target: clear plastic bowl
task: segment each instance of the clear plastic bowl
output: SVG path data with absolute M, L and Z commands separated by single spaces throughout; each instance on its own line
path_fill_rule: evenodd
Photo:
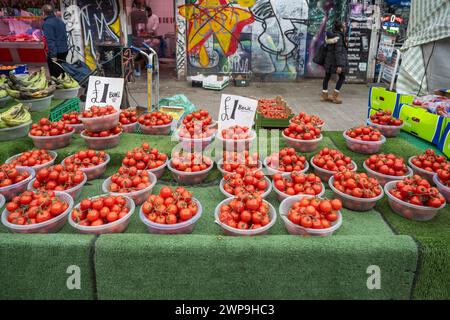
M 201 149 L 202 151 L 206 149 L 206 147 L 210 145 L 214 139 L 215 135 L 213 134 L 210 136 L 206 138 L 196 139 L 185 138 L 180 137 L 177 132 L 176 136 L 178 140 L 182 145 L 182 149 L 185 150 Z
M 129 224 L 131 216 L 132 216 L 135 210 L 135 205 L 132 199 L 126 196 L 122 196 L 126 199 L 126 206 L 129 210 L 128 214 L 121 218 L 113 222 L 98 226 L 83 226 L 73 221 L 73 220 L 70 214 L 68 220 L 70 225 L 76 229 L 79 233 L 86 234 L 98 234 L 117 233 L 121 233 L 125 231 Z M 105 195 L 101 195 L 89 198 L 90 199 L 94 199 L 105 196 L 108 196 L 108 194 L 103 194 Z M 76 209 L 79 209 L 80 203 L 73 208 L 71 212 Z
M 6 201 L 8 201 L 14 197 L 20 194 L 26 190 L 28 185 L 30 181 L 34 179 L 35 175 L 35 171 L 31 168 L 27 167 L 19 167 L 16 169 L 20 172 L 26 171 L 30 173 L 29 177 L 28 177 L 22 181 L 12 185 L 3 187 L 0 187 L 0 194 L 1 194 L 5 197 Z
M 261 194 L 262 198 L 266 198 L 270 193 L 272 189 L 272 184 L 270 180 L 266 177 L 264 177 L 264 179 L 267 183 L 268 185 L 266 189 L 262 195 Z M 220 190 L 226 197 L 231 198 L 235 197 L 235 195 L 233 195 L 224 190 L 225 179 L 223 178 L 222 178 L 219 185 L 220 189 Z
M 52 95 L 42 98 L 35 99 L 23 100 L 15 99 L 17 102 L 25 104 L 30 104 L 31 106 L 30 111 L 37 111 L 45 109 L 49 107 L 50 107 L 53 96 L 54 95 Z
M 79 168 L 79 170 L 83 171 L 86 176 L 88 181 L 96 179 L 102 176 L 105 171 L 106 171 L 107 165 L 110 162 L 110 158 L 109 154 L 106 154 L 106 158 L 104 162 L 96 166 L 89 168 Z M 74 156 L 72 155 L 67 157 L 60 163 L 64 166 L 65 166 L 65 160 Z
M 4 141 L 13 140 L 23 137 L 27 136 L 27 135 L 30 130 L 32 124 L 32 120 L 28 122 L 18 126 L 0 129 L 0 141 Z
M 431 172 L 418 167 L 412 163 L 412 159 L 416 157 L 414 156 L 413 156 L 408 159 L 408 163 L 409 165 L 412 169 L 414 173 L 415 174 L 416 174 L 427 180 L 430 184 L 434 185 L 434 181 L 433 178 L 435 174 L 435 172 Z
M 141 190 L 131 192 L 127 193 L 117 193 L 109 191 L 109 187 L 111 183 L 111 177 L 108 178 L 103 182 L 102 187 L 103 192 L 106 193 L 110 194 L 114 196 L 125 196 L 129 197 L 134 201 L 135 205 L 140 205 L 145 202 L 150 194 L 151 194 L 152 190 L 156 184 L 157 180 L 156 176 L 148 170 L 150 181 L 150 185 L 145 188 Z
M 54 151 L 48 151 L 52 156 L 52 160 L 51 160 L 48 162 L 43 164 L 37 165 L 30 167 L 36 172 L 40 170 L 40 169 L 47 168 L 53 165 L 54 164 L 57 157 L 57 153 Z M 5 162 L 6 163 L 10 163 L 23 154 L 21 153 L 8 158 Z M 25 166 L 18 166 L 20 165 L 16 166 L 19 168 Z
M 433 178 L 435 184 L 440 193 L 443 195 L 446 200 L 447 203 L 450 203 L 450 187 L 445 186 L 439 179 L 437 174 L 435 174 Z
M 0 98 L 0 108 L 4 107 L 9 100 L 11 100 L 11 97 L 9 96 L 5 96 L 7 97 Z
M 5 197 L 1 194 L 0 195 L 0 208 L 1 208 L 5 205 L 6 201 Z
M 214 213 L 215 221 L 223 230 L 226 235 L 235 236 L 253 236 L 260 235 L 268 233 L 269 229 L 275 224 L 277 217 L 276 211 L 274 207 L 267 201 L 263 199 L 263 202 L 269 205 L 269 209 L 270 221 L 267 225 L 257 229 L 253 229 L 243 230 L 231 227 L 219 221 L 220 207 L 225 204 L 229 204 L 228 203 L 235 198 L 227 198 L 218 204 L 216 208 Z
M 298 195 L 292 196 L 285 199 L 280 203 L 279 210 L 280 216 L 282 219 L 288 232 L 291 234 L 296 235 L 321 236 L 326 236 L 331 235 L 341 226 L 343 221 L 341 212 L 338 210 L 338 220 L 334 221 L 331 227 L 324 229 L 320 229 L 306 228 L 299 225 L 295 224 L 288 219 L 288 214 L 294 203 L 305 197 L 310 198 L 314 198 L 313 196 Z
M 386 139 L 382 134 L 381 136 L 381 140 L 379 141 L 364 141 L 351 138 L 346 135 L 345 131 L 344 130 L 343 135 L 343 136 L 346 141 L 347 147 L 352 151 L 357 153 L 366 154 L 373 154 L 378 152 L 383 144 L 385 143 Z
M 334 197 L 340 199 L 342 202 L 344 207 L 351 210 L 356 211 L 367 211 L 372 209 L 380 199 L 382 199 L 384 195 L 383 189 L 381 187 L 381 194 L 376 197 L 372 198 L 359 198 L 343 193 L 336 189 L 333 185 L 334 177 L 330 177 L 328 184 L 334 194 Z
M 77 88 L 61 89 L 56 89 L 54 92 L 54 97 L 55 99 L 66 100 L 70 99 L 75 98 L 79 95 L 78 94 L 80 87 L 75 87 Z
M 71 196 L 75 202 L 76 201 L 79 200 L 81 195 L 82 189 L 82 188 L 85 184 L 87 182 L 87 178 L 86 174 L 83 173 L 83 181 L 79 184 L 69 189 L 62 191 L 65 193 Z M 28 185 L 28 190 L 37 191 L 32 185 L 35 180 L 35 178 L 29 182 Z
M 112 148 L 118 145 L 123 131 L 118 134 L 106 137 L 90 137 L 86 135 L 85 134 L 85 129 L 80 135 L 85 141 L 85 142 L 89 149 L 99 150 L 103 150 Z
M 30 225 L 19 225 L 13 224 L 7 221 L 7 216 L 9 215 L 9 211 L 5 209 L 2 215 L 1 220 L 4 226 L 14 233 L 21 233 L 25 234 L 32 233 L 55 233 L 62 229 L 66 222 L 69 214 L 72 210 L 73 205 L 74 201 L 71 196 L 64 192 L 55 192 L 55 196 L 60 200 L 68 204 L 68 208 L 62 213 L 56 217 L 47 221 Z
M 152 169 L 148 169 L 148 171 L 152 172 L 156 177 L 158 179 L 160 179 L 162 176 L 169 162 L 169 159 L 167 159 L 165 163 L 162 165 L 158 167 Z
M 295 139 L 288 137 L 282 131 L 282 135 L 285 141 L 286 141 L 286 145 L 295 149 L 296 151 L 301 152 L 311 152 L 315 151 L 318 147 L 319 143 L 323 138 L 323 137 L 322 133 L 318 138 L 310 140 L 301 140 Z
M 287 198 L 291 196 L 279 190 L 274 186 L 273 185 L 273 189 L 276 194 L 279 201 L 282 201 Z M 315 197 L 323 197 L 323 196 L 325 193 L 326 189 L 324 184 L 322 183 L 321 182 L 322 187 L 322 191 Z M 310 196 L 312 195 L 302 194 L 297 194 L 300 195 L 306 196 Z M 289 178 L 291 181 L 290 177 L 286 176 L 284 176 L 284 178 Z
M 221 133 L 217 132 L 216 137 L 217 140 L 221 143 L 222 143 L 222 147 L 224 151 L 231 151 L 231 152 L 235 151 L 239 152 L 240 151 L 249 150 L 256 140 L 257 139 L 257 135 L 255 131 L 254 130 L 250 130 L 250 137 L 246 139 L 234 140 L 229 139 L 225 139 L 221 137 Z
M 396 137 L 400 132 L 404 125 L 398 126 L 384 125 L 372 123 L 369 119 L 367 122 L 367 124 L 379 130 L 383 136 L 387 138 Z
M 68 127 L 68 126 L 72 127 L 75 131 L 76 135 L 77 134 L 81 133 L 84 129 L 84 124 L 82 123 L 78 124 L 67 124 L 64 126 Z
M 34 144 L 36 148 L 41 149 L 51 150 L 63 148 L 69 145 L 71 142 L 72 137 L 75 132 L 74 130 L 72 131 L 61 135 L 53 136 L 33 136 L 29 134 L 28 135 L 33 141 Z
M 140 129 L 143 134 L 152 135 L 169 135 L 171 131 L 174 119 L 171 123 L 164 125 L 146 126 L 142 124 L 139 123 Z
M 138 122 L 133 122 L 135 123 L 125 124 L 127 125 L 122 124 L 122 128 L 123 132 L 128 133 L 132 133 L 136 132 L 136 131 L 138 127 Z
M 216 162 L 218 170 L 222 173 L 223 176 L 232 172 L 225 171 L 223 168 L 223 157 Z M 261 161 L 259 159 L 258 161 L 258 166 L 254 169 L 252 170 L 255 171 L 261 170 L 263 169 L 263 165 Z
M 337 172 L 321 168 L 314 164 L 313 160 L 314 158 L 314 156 L 313 156 L 310 161 L 313 168 L 314 168 L 314 172 L 323 182 L 328 183 L 329 179 Z M 358 167 L 357 168 L 357 164 L 352 160 L 351 162 L 354 166 L 354 169 L 350 171 L 356 172 Z
M 120 116 L 120 112 L 116 111 L 115 113 L 99 117 L 88 118 L 84 118 L 81 116 L 79 116 L 79 120 L 83 122 L 85 130 L 93 132 L 98 132 L 112 129 L 118 125 Z
M 198 207 L 198 213 L 189 220 L 174 224 L 160 224 L 150 221 L 144 214 L 141 206 L 139 214 L 141 220 L 147 227 L 148 232 L 154 234 L 185 234 L 192 233 L 196 223 L 202 214 L 202 207 L 200 202 L 195 198 L 191 199 L 196 203 Z
M 383 186 L 387 183 L 391 181 L 402 180 L 407 177 L 413 176 L 413 172 L 411 168 L 407 167 L 408 169 L 408 174 L 404 176 L 392 176 L 379 173 L 369 168 L 364 161 L 363 164 L 364 169 L 365 169 L 370 177 L 373 177 L 377 179 L 381 186 Z
M 269 166 L 267 162 L 268 161 L 268 157 L 266 157 L 263 162 L 265 169 L 266 167 L 267 172 L 269 175 L 273 175 L 278 173 L 283 175 L 291 172 L 289 172 L 277 170 Z M 309 165 L 308 161 L 305 161 L 304 165 L 304 169 L 296 172 L 303 173 L 307 172 L 309 169 Z
M 437 208 L 432 207 L 420 206 L 411 204 L 396 198 L 390 194 L 390 190 L 394 188 L 397 182 L 398 181 L 391 181 L 384 186 L 384 190 L 388 197 L 388 201 L 390 206 L 392 210 L 401 216 L 405 217 L 405 218 L 417 221 L 427 221 L 433 219 L 437 212 L 445 207 L 445 202 L 441 207 Z
M 186 172 L 177 170 L 171 166 L 172 159 L 167 164 L 168 169 L 172 172 L 172 175 L 176 181 L 180 184 L 187 185 L 193 185 L 202 183 L 204 179 L 208 176 L 209 172 L 209 171 L 213 168 L 214 164 L 212 160 L 211 163 L 210 167 L 204 170 L 195 172 Z
M 323 121 L 323 123 L 319 125 L 316 125 L 316 127 L 321 129 L 325 124 L 325 121 Z M 293 121 L 293 118 L 289 119 L 289 121 L 290 125 L 292 123 L 297 124 L 297 123 Z

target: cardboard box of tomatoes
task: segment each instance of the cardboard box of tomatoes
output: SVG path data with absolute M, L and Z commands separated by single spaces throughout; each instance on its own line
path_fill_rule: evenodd
M 284 128 L 289 126 L 289 121 L 294 115 L 290 107 L 288 107 L 287 102 L 280 96 L 275 97 L 267 99 L 263 98 L 258 99 L 258 106 L 257 111 L 255 117 L 255 122 L 256 126 L 260 127 L 271 128 Z

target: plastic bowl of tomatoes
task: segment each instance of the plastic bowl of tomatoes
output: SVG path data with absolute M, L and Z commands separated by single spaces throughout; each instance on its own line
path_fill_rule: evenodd
M 294 196 L 291 196 L 285 199 L 280 203 L 279 212 L 287 230 L 291 234 L 296 235 L 319 236 L 328 236 L 333 234 L 341 226 L 343 221 L 341 212 L 342 202 L 338 199 L 329 200 L 307 195 L 298 195 Z
M 374 123 L 368 120 L 367 123 L 368 125 L 373 127 L 379 130 L 384 137 L 389 138 L 395 137 L 399 135 L 400 132 L 403 127 L 403 123 L 399 125 L 383 125 Z
M 288 173 L 295 171 L 300 173 L 307 172 L 309 168 L 309 164 L 305 156 L 297 153 L 294 148 L 284 148 L 277 152 L 273 153 L 264 159 L 263 163 L 269 175 L 273 175 L 277 173 L 283 174 Z
M 379 130 L 383 136 L 388 137 L 386 138 L 392 137 L 396 137 L 400 132 L 404 124 L 403 120 L 394 118 L 392 115 L 391 111 L 378 111 L 371 115 L 367 121 L 367 124 Z
M 4 226 L 12 232 L 17 233 L 55 233 L 62 229 L 66 222 L 67 218 L 73 207 L 73 200 L 71 196 L 64 192 L 36 192 L 27 190 L 15 199 L 7 204 L 2 214 L 1 220 Z M 31 206 L 32 200 L 36 200 L 41 205 L 35 206 Z
M 137 168 L 127 168 L 121 167 L 118 172 L 104 181 L 102 185 L 102 189 L 104 193 L 108 193 L 114 196 L 127 196 L 134 200 L 135 205 L 140 205 L 145 202 L 147 198 L 151 193 L 157 181 L 156 176 L 148 170 L 134 170 Z M 143 178 L 149 181 L 143 182 Z M 136 178 L 137 181 L 132 181 Z
M 107 131 L 102 131 L 98 133 L 91 132 L 86 130 L 82 131 L 80 135 L 84 140 L 89 149 L 99 150 L 103 150 L 112 148 L 118 145 L 123 131 L 121 127 L 118 126 L 114 128 Z
M 169 135 L 171 131 L 174 120 L 172 116 L 164 112 L 156 111 L 141 115 L 138 119 L 140 129 L 143 134 L 154 135 Z
M 216 134 L 216 138 L 222 145 L 223 150 L 230 151 L 238 151 L 249 150 L 257 138 L 256 132 L 247 127 L 243 127 L 238 125 L 237 125 L 224 129 Z
M 184 185 L 193 185 L 202 183 L 206 178 L 213 167 L 214 163 L 210 158 L 199 155 L 198 156 L 191 153 L 189 153 L 179 157 L 174 157 L 169 161 L 167 165 L 168 169 L 172 172 L 172 175 L 177 182 Z
M 273 189 L 277 195 L 279 201 L 281 201 L 288 197 L 296 195 L 308 195 L 320 197 L 324 195 L 326 189 L 320 178 L 314 174 L 310 174 L 299 172 L 293 172 L 280 175 L 282 174 L 277 174 L 273 176 Z
M 392 154 L 376 154 L 378 155 L 373 155 L 364 161 L 363 166 L 366 171 L 367 171 L 368 175 L 377 179 L 381 186 L 384 186 L 388 182 L 398 180 L 402 180 L 405 178 L 413 175 L 413 170 L 406 165 L 403 158 L 396 156 Z
M 215 135 L 215 129 L 208 129 L 204 132 L 198 134 L 190 135 L 185 132 L 183 126 L 177 131 L 176 136 L 179 142 L 181 142 L 182 148 L 184 150 L 204 150 L 211 144 L 214 139 Z
M 320 177 L 323 182 L 327 183 L 332 176 L 336 173 L 340 171 L 346 171 L 348 170 L 353 171 L 357 171 L 357 164 L 349 157 L 345 155 L 339 151 L 334 149 L 324 148 L 316 155 L 312 157 L 310 161 L 316 175 Z
M 380 199 L 382 199 L 384 195 L 383 189 L 376 179 L 370 178 L 364 173 L 346 172 L 338 173 L 331 177 L 328 183 L 336 198 L 341 200 L 345 208 L 356 211 L 367 211 L 372 209 Z M 335 182 L 336 178 L 339 178 L 339 185 Z M 346 191 L 338 190 L 343 187 Z M 367 183 L 364 183 L 364 178 Z
M 79 134 L 82 130 L 83 132 L 84 127 L 83 123 L 79 120 L 79 113 L 75 111 L 65 114 L 63 114 L 61 120 L 62 121 L 65 123 L 66 127 L 72 127 L 75 131 L 75 133 Z
M 119 121 L 122 127 L 124 133 L 132 133 L 136 131 L 138 127 L 137 116 L 137 111 L 132 109 L 125 109 L 120 112 Z
M 433 178 L 435 184 L 440 193 L 443 195 L 446 200 L 447 203 L 450 203 L 450 181 L 449 179 L 445 180 L 445 184 L 441 179 L 440 176 L 440 172 L 437 172 Z M 446 174 L 445 172 L 446 177 L 448 177 L 448 170 Z
M 158 149 L 154 147 L 153 148 L 147 143 L 143 143 L 140 147 L 136 147 L 126 153 L 126 155 L 122 161 L 122 166 L 129 167 L 135 166 L 136 168 L 141 170 L 145 169 L 151 172 L 155 175 L 157 179 L 161 178 L 167 165 L 169 160 L 167 154 L 163 153 L 160 153 Z
M 215 221 L 222 229 L 226 235 L 235 236 L 254 236 L 268 233 L 269 229 L 275 224 L 277 217 L 275 208 L 267 201 L 259 197 L 250 196 L 246 199 L 232 198 L 228 198 L 219 203 L 215 210 Z M 243 206 L 244 208 L 243 212 L 239 213 L 240 209 L 238 209 Z
M 51 151 L 42 149 L 43 150 L 32 150 L 21 153 L 13 156 L 7 159 L 4 163 L 10 163 L 17 167 L 28 167 L 32 168 L 36 172 L 41 169 L 49 167 L 53 165 L 57 157 L 57 153 L 55 151 Z
M 285 134 L 285 130 L 284 132 L 283 130 L 282 135 L 285 140 L 287 146 L 291 147 L 300 152 L 312 152 L 316 150 L 317 149 L 320 142 L 323 139 L 323 135 L 321 134 L 314 136 L 316 138 L 311 138 L 310 140 L 308 135 L 308 139 L 302 138 L 304 139 L 299 139 L 290 137 Z
M 346 141 L 347 147 L 352 151 L 357 153 L 366 154 L 371 154 L 378 153 L 382 145 L 386 142 L 386 138 L 382 135 L 381 135 L 380 131 L 372 127 L 366 126 L 367 127 L 361 126 L 363 127 L 358 127 L 349 129 L 343 132 L 343 136 Z
M 270 193 L 272 189 L 272 185 L 271 180 L 265 177 L 263 171 L 247 171 L 243 176 L 238 173 L 231 173 L 227 174 L 221 179 L 219 187 L 221 192 L 227 197 L 235 197 L 239 195 L 251 194 L 260 196 L 265 199 Z
M 419 175 L 428 180 L 429 184 L 434 184 L 433 177 L 437 171 L 445 166 L 450 164 L 450 161 L 447 160 L 445 156 L 436 154 L 434 150 L 430 149 L 427 149 L 424 154 L 418 154 L 420 155 L 413 156 L 408 159 L 408 163 L 411 167 L 415 174 Z
M 71 142 L 72 137 L 75 131 L 72 127 L 66 126 L 63 121 L 53 122 L 46 118 L 41 118 L 38 123 L 32 125 L 28 135 L 33 141 L 36 148 L 41 149 L 45 149 L 50 150 L 59 149 L 68 146 Z
M 84 199 L 77 205 L 73 209 L 68 220 L 69 220 L 69 224 L 82 234 L 96 234 L 121 233 L 125 231 L 135 210 L 135 205 L 133 200 L 126 196 L 112 196 L 108 194 L 101 195 Z
M 297 115 L 296 115 L 290 119 L 289 123 L 300 124 L 302 125 L 310 123 L 314 125 L 316 127 L 321 128 L 323 127 L 325 123 L 323 119 L 316 115 L 310 115 L 304 112 L 301 112 Z
M 67 157 L 61 162 L 65 167 L 74 170 L 80 170 L 85 173 L 88 181 L 96 179 L 102 176 L 106 170 L 107 165 L 110 161 L 110 155 L 102 151 L 88 150 L 81 150 L 75 154 Z
M 116 127 L 119 122 L 120 117 L 120 113 L 112 106 L 99 107 L 97 106 L 93 106 L 88 110 L 83 111 L 81 115 L 80 114 L 79 119 L 84 125 L 84 130 L 92 132 L 98 132 L 112 129 L 112 128 Z
M 8 164 L 0 165 L 0 193 L 4 196 L 7 201 L 26 190 L 29 182 L 35 177 L 35 172 L 32 168 L 26 167 L 20 167 L 14 168 Z
M 252 170 L 253 171 L 257 171 L 262 170 L 263 166 L 262 161 L 259 161 L 259 160 L 255 163 L 249 163 L 245 164 L 237 163 L 229 163 L 226 165 L 224 165 L 223 159 L 220 159 L 216 162 L 218 170 L 224 175 L 235 172 L 239 171 L 241 169 L 244 171 L 248 169 Z
M 385 192 L 388 197 L 388 202 L 392 210 L 401 216 L 405 218 L 417 221 L 427 221 L 433 219 L 438 212 L 445 207 L 446 202 L 444 196 L 435 188 L 431 187 L 427 180 L 419 176 L 415 175 L 400 181 L 392 181 L 387 183 L 384 187 Z M 416 188 L 422 183 L 421 190 L 425 190 L 424 193 L 428 193 L 431 189 L 435 195 L 432 199 L 429 195 L 418 196 Z M 418 182 L 412 184 L 412 185 L 404 182 L 409 180 Z M 427 181 L 428 185 L 424 184 L 423 181 Z

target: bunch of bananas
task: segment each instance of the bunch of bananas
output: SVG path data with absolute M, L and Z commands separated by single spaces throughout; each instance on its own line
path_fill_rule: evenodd
M 8 87 L 7 82 L 7 78 L 3 73 L 0 77 L 0 99 L 5 97 L 8 96 L 6 89 Z
M 11 127 L 15 127 L 31 121 L 31 115 L 29 111 L 29 107 L 20 103 L 0 114 L 0 129 Z
M 9 81 L 7 80 L 8 85 L 6 88 L 7 93 L 13 98 L 26 100 L 30 99 L 34 99 L 43 98 L 48 96 L 54 92 L 56 88 L 56 84 L 49 84 L 46 75 L 45 68 L 41 66 L 41 70 L 33 73 L 26 77 L 19 77 L 10 72 Z
M 53 76 L 51 78 L 56 85 L 56 88 L 59 89 L 67 89 L 78 88 L 79 86 L 78 82 L 71 77 L 71 76 L 66 73 L 62 74 L 60 74 L 57 78 Z

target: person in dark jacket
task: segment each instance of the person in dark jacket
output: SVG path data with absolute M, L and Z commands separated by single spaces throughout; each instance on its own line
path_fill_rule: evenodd
M 58 65 L 54 63 L 58 60 L 63 60 L 65 61 L 68 54 L 68 40 L 66 30 L 66 26 L 64 22 L 60 19 L 55 16 L 53 6 L 49 4 L 45 4 L 41 9 L 44 17 L 44 22 L 42 28 L 47 44 L 48 48 L 47 59 L 49 70 L 51 75 L 56 77 L 65 72 Z
M 340 96 L 340 91 L 345 79 L 345 75 L 348 70 L 347 43 L 345 35 L 346 29 L 345 24 L 339 21 L 335 21 L 332 33 L 327 31 L 326 40 L 326 53 L 324 65 L 325 73 L 325 77 L 323 80 L 323 88 L 321 101 L 329 101 L 338 104 L 342 103 Z M 337 74 L 338 78 L 335 89 L 331 97 L 328 94 L 328 83 L 332 74 Z

